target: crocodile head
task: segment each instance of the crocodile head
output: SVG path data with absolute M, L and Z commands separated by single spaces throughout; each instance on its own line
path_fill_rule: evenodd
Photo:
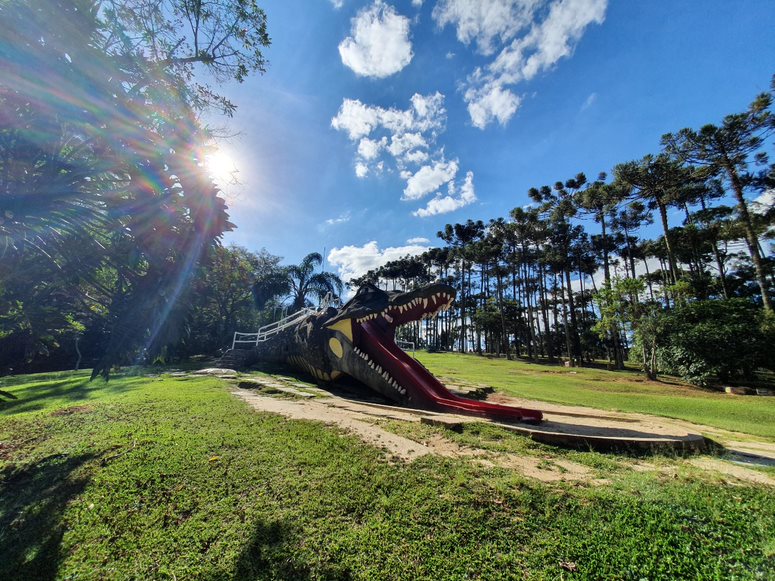
M 362 286 L 351 300 L 320 326 L 328 335 L 325 340 L 327 367 L 332 370 L 329 374 L 333 378 L 345 373 L 393 401 L 401 403 L 413 403 L 413 391 L 409 390 L 395 368 L 401 364 L 397 360 L 404 356 L 395 343 L 395 331 L 398 326 L 432 316 L 449 308 L 455 296 L 455 290 L 451 286 L 438 283 L 408 292 L 386 291 L 369 284 Z

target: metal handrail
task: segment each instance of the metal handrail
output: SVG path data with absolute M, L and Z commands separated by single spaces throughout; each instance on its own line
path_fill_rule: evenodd
M 306 307 L 300 311 L 287 316 L 275 322 L 266 325 L 258 329 L 257 333 L 249 333 L 235 332 L 233 337 L 232 350 L 239 344 L 253 344 L 257 346 L 260 342 L 266 341 L 270 337 L 295 324 L 308 316 L 317 312 L 323 312 L 330 306 L 341 305 L 341 299 L 334 297 L 331 293 L 327 293 L 321 302 L 318 309 Z
M 270 337 L 297 323 L 316 311 L 310 308 L 305 308 L 301 310 L 275 322 L 266 325 L 262 327 L 255 333 L 249 333 L 235 332 L 232 345 L 233 350 L 237 344 L 253 344 L 257 346 L 260 342 L 266 341 Z
M 410 341 L 396 340 L 395 342 L 398 347 L 403 350 L 407 352 L 410 348 L 412 352 L 412 356 L 416 359 L 416 347 L 415 342 Z

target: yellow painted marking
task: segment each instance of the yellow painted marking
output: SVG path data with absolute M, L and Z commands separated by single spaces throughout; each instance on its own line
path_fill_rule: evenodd
M 329 339 L 329 346 L 331 350 L 336 356 L 336 357 L 341 359 L 343 356 L 343 347 L 341 342 L 337 338 L 333 337 Z
M 350 319 L 343 319 L 327 328 L 340 332 L 347 337 L 352 344 L 353 340 L 352 323 Z

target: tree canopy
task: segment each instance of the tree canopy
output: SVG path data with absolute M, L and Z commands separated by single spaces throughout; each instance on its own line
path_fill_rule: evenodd
M 0 299 L 19 314 L 1 332 L 11 341 L 26 336 L 25 360 L 57 345 L 60 325 L 45 318 L 50 306 L 37 304 L 57 296 L 59 318 L 82 312 L 103 334 L 103 351 L 93 373 L 107 376 L 113 364 L 131 362 L 157 350 L 178 333 L 184 315 L 180 300 L 201 259 L 231 227 L 225 203 L 202 164 L 211 136 L 198 120 L 202 109 L 215 106 L 228 113 L 235 107 L 200 79 L 241 81 L 251 71 L 263 71 L 266 65 L 261 49 L 269 44 L 265 13 L 254 3 L 239 0 L 212 2 L 128 0 L 97 3 L 89 0 L 11 0 L 0 5 L 0 194 Z M 40 295 L 23 290 L 39 287 Z M 32 272 L 43 280 L 29 280 Z

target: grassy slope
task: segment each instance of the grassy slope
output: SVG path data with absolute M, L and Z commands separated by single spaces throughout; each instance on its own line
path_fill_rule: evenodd
M 647 381 L 642 374 L 579 368 L 574 369 L 458 354 L 432 354 L 417 352 L 418 359 L 440 378 L 462 378 L 474 383 L 490 385 L 506 394 L 544 401 L 621 411 L 638 412 L 683 419 L 711 426 L 775 439 L 775 397 L 732 396 L 677 384 Z
M 544 485 L 504 469 L 486 469 L 467 460 L 426 458 L 409 465 L 389 464 L 378 451 L 318 423 L 286 421 L 276 416 L 255 413 L 229 395 L 224 383 L 217 379 L 123 378 L 89 384 L 84 374 L 50 374 L 5 380 L 0 385 L 20 397 L 0 408 L 0 578 L 306 579 L 426 579 L 689 578 L 765 578 L 775 575 L 775 495 L 765 488 L 723 485 L 666 458 L 678 467 L 674 476 L 616 469 L 617 460 L 587 453 L 588 465 L 599 464 L 611 481 L 609 486 Z M 483 437 L 499 447 L 525 449 L 548 459 L 558 452 L 499 430 L 475 428 L 461 439 Z

